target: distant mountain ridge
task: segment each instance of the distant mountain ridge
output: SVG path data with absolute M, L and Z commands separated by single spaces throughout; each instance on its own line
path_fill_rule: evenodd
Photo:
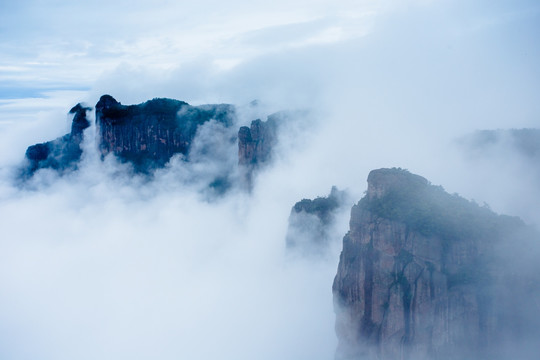
M 198 161 L 189 157 L 192 146 L 201 127 L 212 122 L 229 129 L 237 123 L 236 107 L 229 104 L 214 104 L 194 106 L 182 101 L 163 98 L 156 98 L 137 105 L 123 105 L 110 95 L 102 95 L 95 107 L 97 142 L 102 159 L 109 154 L 116 156 L 120 161 L 132 164 L 137 173 L 150 174 L 156 169 L 164 167 L 174 155 L 182 155 L 185 161 Z M 257 169 L 270 163 L 272 151 L 278 140 L 278 127 L 286 118 L 286 113 L 280 112 L 269 116 L 267 121 L 253 120 L 250 127 L 241 127 L 235 136 L 229 136 L 223 132 L 216 132 L 208 135 L 216 138 L 214 142 L 233 143 L 238 141 L 238 154 L 229 154 L 235 158 L 244 180 L 238 180 L 249 187 L 253 181 L 253 174 Z M 61 173 L 77 170 L 82 153 L 81 143 L 83 138 L 83 130 L 91 126 L 85 114 L 93 109 L 79 104 L 69 112 L 74 115 L 71 133 L 50 142 L 30 146 L 26 153 L 27 164 L 23 170 L 23 178 L 30 178 L 39 169 L 52 169 Z M 215 180 L 216 184 L 224 181 L 231 174 L 222 174 Z

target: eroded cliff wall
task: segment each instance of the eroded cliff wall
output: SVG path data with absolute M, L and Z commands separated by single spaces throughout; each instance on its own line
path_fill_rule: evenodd
M 433 186 L 425 179 L 401 169 L 380 169 L 369 173 L 367 194 L 351 211 L 350 230 L 343 240 L 343 248 L 333 288 L 336 311 L 336 330 L 339 341 L 336 359 L 506 359 L 522 351 L 520 359 L 533 359 L 540 347 L 529 340 L 535 338 L 540 320 L 540 308 L 535 305 L 539 298 L 538 279 L 538 273 L 531 267 L 523 267 L 520 261 L 535 264 L 533 256 L 521 256 L 525 253 L 538 253 L 537 235 L 518 219 L 495 214 L 455 195 L 448 195 L 442 188 Z M 525 336 L 522 329 L 528 329 Z
M 238 162 L 243 180 L 250 189 L 253 184 L 253 176 L 255 171 L 271 161 L 272 157 L 272 151 L 277 141 L 278 116 L 269 116 L 267 120 L 263 121 L 259 119 L 252 121 L 250 127 L 246 126 L 242 126 L 238 132 Z
M 103 156 L 112 153 L 122 160 L 132 162 L 136 169 L 144 172 L 157 167 L 162 167 L 175 154 L 187 155 L 200 125 L 212 120 L 230 127 L 234 122 L 235 111 L 233 106 L 225 104 L 213 105 L 192 106 L 184 102 L 170 99 L 154 99 L 138 105 L 122 105 L 109 95 L 103 95 L 96 105 L 96 121 L 98 128 L 99 150 Z

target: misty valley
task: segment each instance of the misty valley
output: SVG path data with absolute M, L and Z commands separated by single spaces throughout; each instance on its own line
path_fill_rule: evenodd
M 432 184 L 426 178 L 399 167 L 375 168 L 364 174 L 368 184 L 358 183 L 356 189 L 342 188 L 340 184 L 326 183 L 329 193 L 289 204 L 289 214 L 271 202 L 283 196 L 272 169 L 289 158 L 309 138 L 310 112 L 306 110 L 287 110 L 265 114 L 257 101 L 242 107 L 229 104 L 192 105 L 179 100 L 156 98 L 137 105 L 123 105 L 110 95 L 103 95 L 94 107 L 79 103 L 70 110 L 71 132 L 53 140 L 28 146 L 23 163 L 11 172 L 13 185 L 29 194 L 50 193 L 60 184 L 67 184 L 82 199 L 96 195 L 104 205 L 67 205 L 74 213 L 74 222 L 84 222 L 87 214 L 119 215 L 122 220 L 117 224 L 109 220 L 91 220 L 93 237 L 111 236 L 112 246 L 103 241 L 86 245 L 78 251 L 102 255 L 111 246 L 131 263 L 115 263 L 112 257 L 104 262 L 105 272 L 96 278 L 84 274 L 83 266 L 79 277 L 67 276 L 65 282 L 74 284 L 74 290 L 84 294 L 84 281 L 108 282 L 107 273 L 115 274 L 120 282 L 129 280 L 102 302 L 105 309 L 127 287 L 126 296 L 135 297 L 135 309 L 145 309 L 153 315 L 140 321 L 151 328 L 153 316 L 206 325 L 214 339 L 227 332 L 227 323 L 240 323 L 239 336 L 257 329 L 252 315 L 268 311 L 278 323 L 261 330 L 261 339 L 243 349 L 253 356 L 290 321 L 292 329 L 280 337 L 294 344 L 298 335 L 293 321 L 314 321 L 320 308 L 329 309 L 321 338 L 336 336 L 335 360 L 372 359 L 386 360 L 539 359 L 540 347 L 540 232 L 517 216 L 496 214 L 487 204 L 481 205 Z M 536 129 L 483 130 L 461 136 L 455 146 L 480 162 L 501 147 L 535 163 L 540 152 L 540 132 Z M 179 338 L 189 343 L 189 331 L 177 333 L 174 324 L 167 324 L 168 334 L 148 344 L 148 349 L 168 346 Z M 219 348 L 231 354 L 236 337 L 226 334 L 216 353 L 202 349 L 200 358 L 218 358 Z M 187 315 L 175 308 L 175 301 L 185 296 L 190 299 L 186 307 L 197 313 L 209 308 L 209 314 Z M 148 281 L 152 294 L 142 293 L 128 281 Z M 121 324 L 132 312 L 114 314 L 123 307 L 112 306 L 107 316 L 118 316 Z M 151 220 L 161 224 L 156 233 L 145 233 L 144 225 Z M 350 168 L 371 154 L 351 154 Z M 169 315 L 143 303 L 148 296 L 148 304 L 160 303 Z M 78 241 L 77 227 L 67 226 L 74 242 Z M 276 247 L 259 249 L 262 239 L 269 240 Z M 289 294 L 301 300 L 293 305 L 283 299 Z M 241 239 L 228 245 L 227 231 Z M 66 326 L 86 326 L 62 318 Z M 298 348 L 317 347 L 298 340 Z M 59 199 L 47 209 L 71 201 Z M 113 196 L 125 196 L 125 202 L 116 203 Z M 99 330 L 100 322 L 85 324 Z M 305 285 L 314 290 L 298 294 Z M 62 241 L 57 249 L 73 246 Z M 286 219 L 286 228 L 279 227 L 280 219 Z M 90 259 L 77 255 L 79 261 L 99 261 Z M 125 331 L 114 322 L 113 331 Z M 169 293 L 161 287 L 178 288 Z M 156 249 L 166 243 L 164 253 Z M 331 141 L 320 146 L 337 146 Z M 150 207 L 151 213 L 137 208 Z M 278 350 L 270 356 L 281 357 Z M 143 241 L 135 233 L 144 233 Z M 311 308 L 311 302 L 323 305 Z M 79 335 L 70 335 L 77 343 Z M 149 259 L 155 251 L 157 260 Z

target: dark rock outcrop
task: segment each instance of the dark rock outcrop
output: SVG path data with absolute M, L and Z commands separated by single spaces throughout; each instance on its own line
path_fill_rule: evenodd
M 123 161 L 131 162 L 137 171 L 146 172 L 155 168 L 162 167 L 176 154 L 188 155 L 191 145 L 200 125 L 212 120 L 228 126 L 232 125 L 234 121 L 235 111 L 233 106 L 228 104 L 193 106 L 181 101 L 169 99 L 154 99 L 138 105 L 122 105 L 109 95 L 103 95 L 96 105 L 96 122 L 98 126 L 99 149 L 103 157 L 111 152 Z
M 278 126 L 286 115 L 285 113 L 276 113 L 268 116 L 267 121 L 263 121 L 259 119 L 252 121 L 250 127 L 244 126 L 239 129 L 238 136 L 238 161 L 244 180 L 250 188 L 253 182 L 253 175 L 255 171 L 271 161 L 272 157 L 272 151 L 277 142 L 277 136 Z
M 82 154 L 81 143 L 83 139 L 83 131 L 91 125 L 87 118 L 85 113 L 91 109 L 79 103 L 71 109 L 69 113 L 73 115 L 72 127 L 70 133 L 51 141 L 34 145 L 28 148 L 25 155 L 29 165 L 23 171 L 23 177 L 31 177 L 37 170 L 47 168 L 63 172 L 76 169 Z
M 336 214 L 339 209 L 348 204 L 348 194 L 344 191 L 340 191 L 334 186 L 327 197 L 318 197 L 312 200 L 308 199 L 303 199 L 295 204 L 291 210 L 286 240 L 286 245 L 288 249 L 310 255 L 315 254 L 322 255 L 328 250 L 330 238 L 330 231 L 333 225 Z
M 192 106 L 185 102 L 172 99 L 156 98 L 137 105 L 123 105 L 110 95 L 102 95 L 95 107 L 96 130 L 98 149 L 102 159 L 111 154 L 123 162 L 131 164 L 136 173 L 153 175 L 157 169 L 165 167 L 174 155 L 181 155 L 178 159 L 186 164 L 181 176 L 183 182 L 191 184 L 200 183 L 201 187 L 210 189 L 209 193 L 221 195 L 236 186 L 252 189 L 253 172 L 271 162 L 273 148 L 277 142 L 277 131 L 280 123 L 293 114 L 286 112 L 280 112 L 269 115 L 267 121 L 255 120 L 251 123 L 251 127 L 242 127 L 237 134 L 232 126 L 236 121 L 236 111 L 234 106 L 227 104 Z M 23 172 L 22 179 L 31 177 L 34 172 L 41 168 L 50 168 L 62 172 L 77 168 L 82 152 L 80 145 L 82 140 L 82 131 L 90 125 L 85 113 L 90 109 L 79 104 L 71 110 L 74 115 L 71 133 L 55 140 L 29 147 L 26 154 L 28 164 Z M 238 155 L 235 154 L 236 141 L 238 141 Z
M 535 359 L 540 352 L 538 341 L 540 318 L 540 276 L 537 264 L 538 248 L 538 235 L 516 218 L 498 215 L 458 196 L 448 194 L 440 187 L 433 186 L 425 179 L 401 169 L 380 169 L 369 173 L 367 194 L 351 211 L 350 230 L 344 238 L 338 270 L 333 286 L 336 315 L 336 330 L 339 341 L 336 359 L 508 359 L 512 358 Z

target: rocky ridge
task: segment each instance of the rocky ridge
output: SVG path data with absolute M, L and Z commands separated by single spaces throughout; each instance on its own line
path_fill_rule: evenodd
M 271 162 L 273 149 L 278 140 L 278 128 L 285 118 L 285 113 L 276 113 L 269 116 L 267 121 L 253 120 L 250 127 L 241 127 L 237 134 L 224 129 L 230 129 L 237 121 L 236 108 L 229 104 L 214 104 L 194 106 L 182 101 L 163 98 L 156 98 L 137 105 L 123 105 L 110 95 L 102 95 L 95 107 L 96 127 L 98 148 L 102 159 L 111 154 L 123 162 L 132 164 L 135 172 L 150 175 L 157 169 L 164 167 L 174 155 L 180 155 L 184 162 L 204 162 L 210 168 L 220 169 L 222 173 L 216 174 L 210 186 L 221 192 L 230 187 L 233 173 L 239 172 L 244 186 L 251 187 L 254 172 Z M 30 178 L 37 170 L 46 168 L 63 172 L 77 169 L 82 154 L 81 143 L 83 139 L 83 130 L 90 126 L 85 112 L 92 110 L 79 104 L 70 111 L 74 115 L 71 133 L 53 141 L 30 146 L 25 154 L 29 165 L 23 170 L 24 178 Z M 190 153 L 200 131 L 205 126 L 209 127 L 204 133 L 205 139 L 199 139 L 196 148 L 197 154 Z M 233 144 L 238 141 L 238 154 L 230 153 L 223 144 Z M 236 157 L 237 169 L 233 169 L 228 164 L 229 158 Z

